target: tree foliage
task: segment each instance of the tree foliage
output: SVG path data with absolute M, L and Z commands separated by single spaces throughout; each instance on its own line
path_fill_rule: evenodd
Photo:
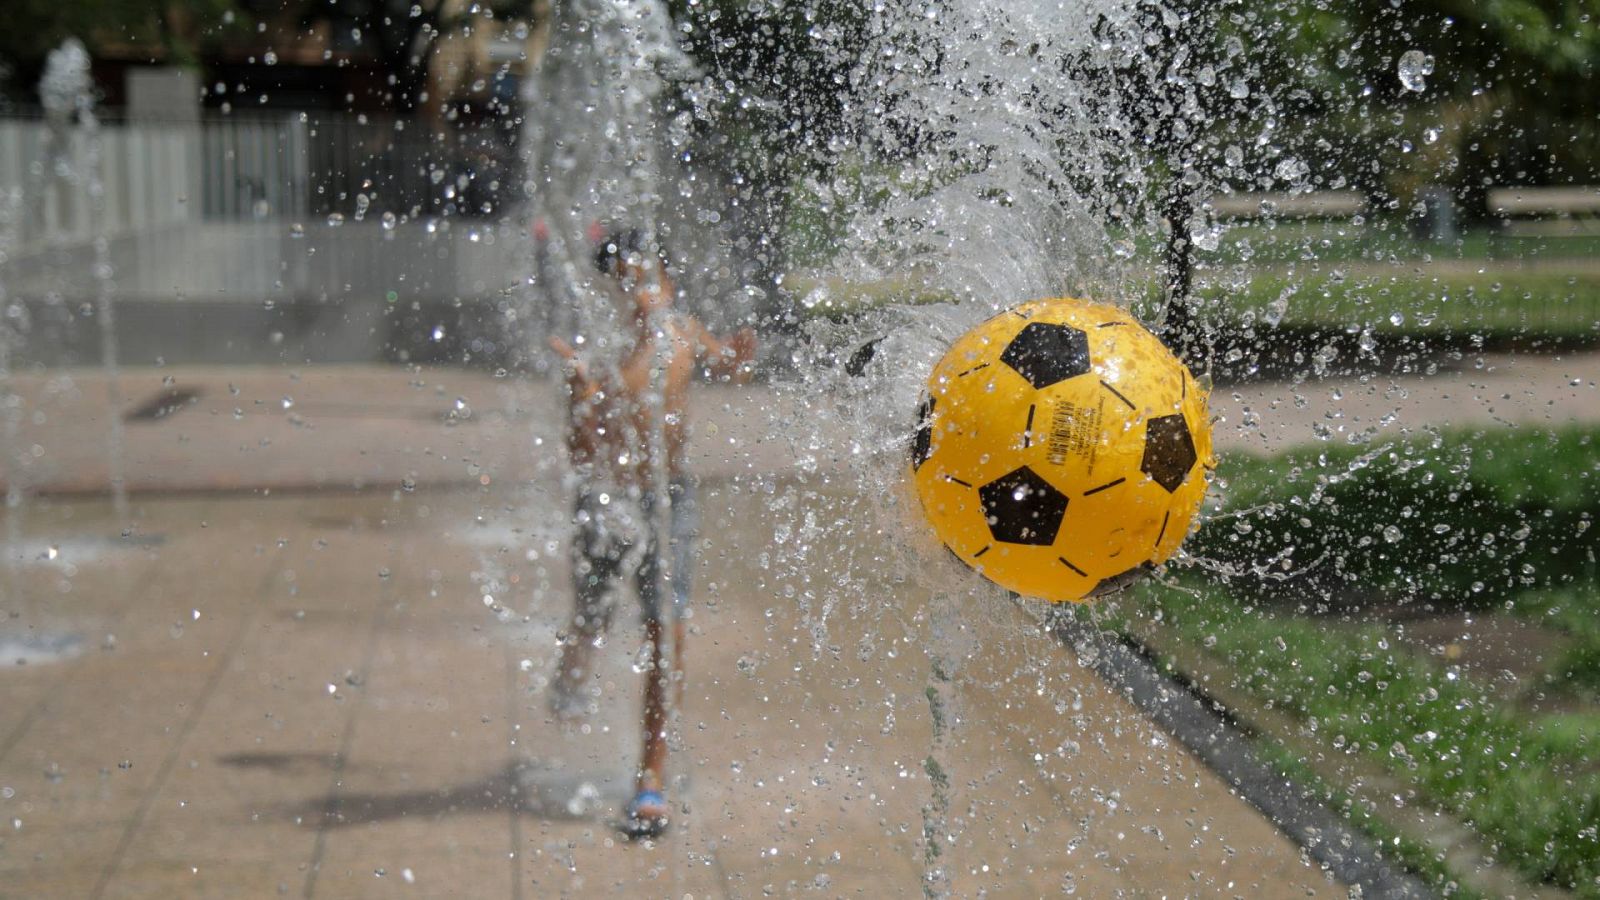
M 711 139 L 718 164 L 727 172 L 758 231 L 752 255 L 771 277 L 784 272 L 785 262 L 781 237 L 790 213 L 793 183 L 804 175 L 825 172 L 839 160 L 832 143 L 846 126 L 844 111 L 854 95 L 853 77 L 864 40 L 866 13 L 860 5 L 841 0 L 809 0 L 795 4 L 749 2 L 745 0 L 670 0 L 668 5 L 687 52 L 696 62 L 702 76 L 694 83 L 681 86 L 680 106 L 698 113 L 703 132 Z
M 193 65 L 207 45 L 223 37 L 237 8 L 235 0 L 172 0 L 155 3 L 144 0 L 8 0 L 4 9 L 4 27 L 0 27 L 0 64 L 5 65 L 4 80 L 9 81 L 12 93 L 25 95 L 34 86 L 47 54 L 71 36 L 80 39 L 93 50 L 110 43 L 147 46 L 166 61 L 182 65 Z
M 1600 26 L 1590 0 L 1348 0 L 1277 0 L 1232 4 L 1226 27 L 1273 50 L 1260 54 L 1262 89 L 1286 103 L 1284 148 L 1324 162 L 1323 186 L 1354 186 L 1403 214 L 1423 184 L 1452 186 L 1471 212 L 1483 213 L 1482 198 L 1487 185 L 1584 183 L 1600 177 L 1600 143 L 1595 140 L 1600 101 Z M 1407 86 L 1399 72 L 1408 51 L 1426 61 L 1425 87 Z M 1181 0 L 1197 8 L 1211 6 L 1201 0 Z

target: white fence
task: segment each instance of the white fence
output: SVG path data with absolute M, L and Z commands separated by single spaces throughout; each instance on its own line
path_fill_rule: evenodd
M 47 244 L 67 244 L 90 240 L 95 232 L 89 187 L 97 177 L 103 192 L 104 229 L 109 234 L 181 224 L 198 218 L 201 193 L 201 134 L 198 125 L 135 128 L 107 127 L 92 135 L 83 129 L 55 129 L 39 119 L 0 119 L 0 186 L 22 191 L 22 203 L 12 224 L 20 251 Z
M 55 126 L 38 117 L 0 118 L 0 190 L 20 191 L 21 201 L 6 223 L 14 245 L 2 276 L 9 291 L 24 296 L 93 296 L 90 262 L 96 237 L 108 239 L 116 296 L 155 299 L 324 299 L 349 294 L 375 295 L 482 296 L 504 286 L 518 262 L 491 220 L 469 218 L 497 204 L 466 188 L 478 173 L 465 171 L 460 146 L 393 122 L 295 112 L 259 118 L 231 117 L 192 122 L 112 122 L 95 129 Z M 91 187 L 98 183 L 103 201 L 98 210 L 91 201 Z M 380 226 L 386 212 L 393 213 L 393 228 Z
M 109 289 L 117 305 L 118 340 L 126 360 L 257 361 L 284 358 L 359 360 L 427 352 L 461 354 L 504 339 L 496 325 L 499 307 L 532 260 L 525 233 L 515 226 L 471 215 L 499 205 L 468 187 L 477 173 L 463 170 L 463 143 L 407 131 L 404 123 L 298 113 L 256 118 L 233 117 L 184 122 L 110 122 L 96 129 L 58 128 L 38 117 L 0 118 L 0 237 L 11 246 L 0 262 L 0 285 L 27 308 L 32 338 L 17 350 L 23 359 L 51 364 L 85 362 L 99 356 L 92 298 Z M 110 269 L 97 268 L 96 241 L 104 239 Z M 440 324 L 452 337 L 442 344 L 428 336 Z
M 375 222 L 299 225 L 276 219 L 257 222 L 220 221 L 182 223 L 124 231 L 108 240 L 113 288 L 117 298 L 178 302 L 197 299 L 259 302 L 330 301 L 352 296 L 401 299 L 478 298 L 497 295 L 518 278 L 516 273 L 527 267 L 516 229 L 450 221 L 408 223 L 389 230 Z M 26 297 L 55 296 L 82 298 L 94 296 L 94 277 L 89 264 L 90 247 L 55 245 L 13 255 L 3 275 L 9 293 Z

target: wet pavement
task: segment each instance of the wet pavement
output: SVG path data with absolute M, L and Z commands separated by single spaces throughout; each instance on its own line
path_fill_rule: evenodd
M 56 372 L 23 380 L 25 484 L 36 493 L 12 520 L 1 653 L 15 654 L 0 672 L 0 896 L 590 896 L 627 888 L 644 896 L 919 895 L 926 865 L 925 807 L 948 803 L 933 840 L 956 895 L 1344 896 L 1291 842 L 1018 607 L 996 599 L 942 607 L 902 536 L 876 527 L 895 498 L 861 498 L 851 489 L 843 451 L 770 438 L 798 409 L 766 388 L 702 389 L 695 459 L 705 485 L 705 520 L 685 694 L 671 763 L 675 829 L 660 841 L 626 844 L 612 828 L 636 762 L 639 677 L 630 666 L 641 637 L 625 607 L 606 650 L 599 712 L 583 727 L 562 727 L 547 717 L 544 688 L 569 603 L 555 398 L 548 387 L 474 372 L 224 369 L 139 370 L 124 377 L 126 423 L 125 474 L 135 492 L 124 524 L 101 494 L 106 476 L 104 385 L 93 372 Z M 1215 399 L 1222 447 L 1262 447 L 1437 422 L 1553 422 L 1597 416 L 1594 358 L 1518 357 L 1435 377 L 1225 389 Z M 936 741 L 928 698 L 935 658 L 947 674 L 943 736 Z M 936 790 L 928 757 L 950 786 Z

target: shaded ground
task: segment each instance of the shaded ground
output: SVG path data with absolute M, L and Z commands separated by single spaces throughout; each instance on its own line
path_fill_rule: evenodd
M 79 634 L 87 648 L 73 661 L 8 667 L 0 716 L 0 808 L 9 824 L 0 838 L 0 896 L 360 896 L 413 888 L 425 895 L 502 896 L 592 895 L 629 885 L 652 895 L 753 896 L 764 892 L 919 894 L 921 809 L 928 802 L 927 617 L 917 590 L 875 580 L 884 602 L 834 613 L 818 653 L 796 607 L 748 549 L 773 545 L 760 498 L 722 488 L 708 496 L 709 520 L 751 522 L 739 539 L 715 539 L 702 580 L 673 796 L 683 807 L 679 830 L 655 845 L 621 845 L 609 824 L 631 778 L 637 682 L 626 661 L 638 635 L 616 635 L 601 711 L 585 734 L 548 723 L 539 685 L 552 663 L 564 596 L 517 589 L 508 617 L 486 610 L 471 576 L 483 558 L 474 518 L 505 497 L 466 492 L 260 499 L 178 498 L 136 503 L 142 533 L 162 535 L 160 546 L 108 545 L 75 561 L 68 554 L 21 570 L 32 622 L 42 632 Z M 958 893 L 1051 894 L 1068 885 L 1089 896 L 1179 888 L 1229 894 L 1338 893 L 1277 831 L 1046 636 L 1029 631 L 1021 611 L 1001 606 L 964 619 L 958 645 L 974 650 L 957 677 L 954 730 L 942 761 L 952 778 L 953 839 L 945 851 Z M 113 534 L 103 504 L 70 502 L 35 510 L 31 532 Z M 511 568 L 529 582 L 566 577 L 560 553 Z M 842 558 L 843 533 L 815 548 L 822 560 Z M 824 515 L 840 501 L 816 493 L 807 498 Z

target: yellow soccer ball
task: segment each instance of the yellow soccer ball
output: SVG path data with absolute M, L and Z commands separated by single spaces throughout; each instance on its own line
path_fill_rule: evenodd
M 1027 302 L 981 323 L 954 342 L 930 374 L 912 443 L 912 473 L 923 512 L 941 541 L 963 562 L 1006 589 L 1051 601 L 1079 601 L 1112 592 L 1173 555 L 1187 535 L 1203 499 L 1214 460 L 1206 394 L 1183 363 L 1123 309 L 1094 302 L 1065 298 Z

